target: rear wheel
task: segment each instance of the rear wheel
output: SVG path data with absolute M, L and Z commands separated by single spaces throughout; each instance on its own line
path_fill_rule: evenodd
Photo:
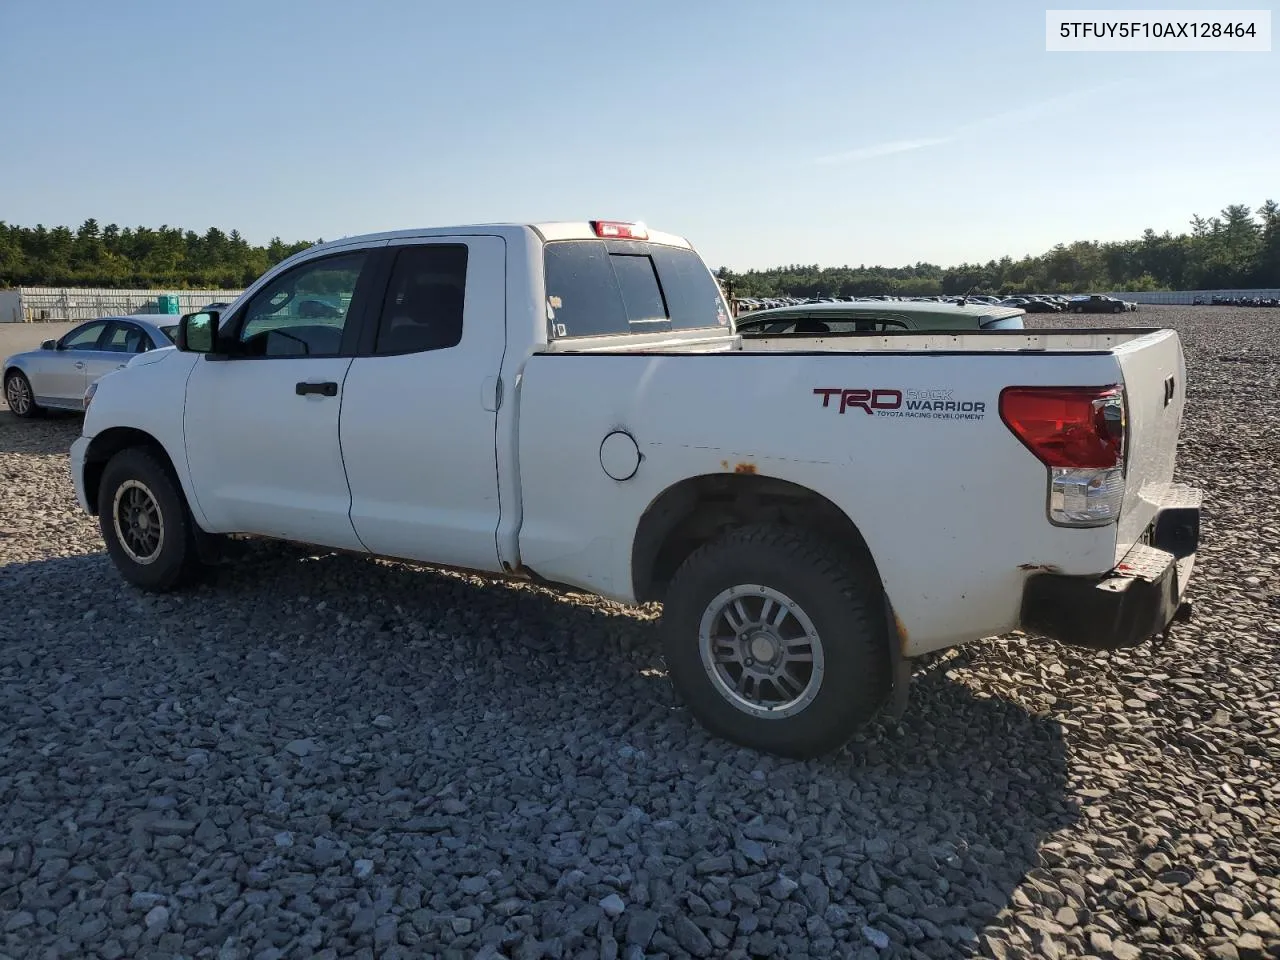
M 712 733 L 748 747 L 795 758 L 815 757 L 840 747 L 877 711 L 892 687 L 883 595 L 873 569 L 805 530 L 773 525 L 757 525 L 735 529 L 695 551 L 675 574 L 664 605 L 664 649 L 674 687 L 697 719 Z
M 5 378 L 4 386 L 6 402 L 10 409 L 16 416 L 24 418 L 34 418 L 44 411 L 35 403 L 34 394 L 29 380 L 23 372 L 18 370 L 12 370 Z
M 194 579 L 201 567 L 196 548 L 196 530 L 178 482 L 153 453 L 143 448 L 133 447 L 115 453 L 104 470 L 98 494 L 98 513 L 101 532 L 114 564 L 127 581 L 148 591 L 163 592 L 184 585 Z

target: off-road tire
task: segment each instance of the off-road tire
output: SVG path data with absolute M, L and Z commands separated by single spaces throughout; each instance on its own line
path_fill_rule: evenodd
M 678 569 L 667 591 L 663 614 L 664 653 L 673 687 L 698 721 L 713 734 L 750 748 L 800 760 L 822 755 L 839 748 L 876 713 L 892 689 L 889 637 L 882 589 L 871 563 L 805 529 L 769 524 L 736 527 L 693 552 Z M 740 584 L 766 585 L 794 600 L 810 619 L 821 641 L 825 665 L 816 696 L 801 711 L 785 717 L 758 717 L 737 706 L 711 679 L 700 652 L 699 629 L 705 610 L 721 592 Z
M 111 558 L 121 575 L 130 583 L 148 592 L 167 592 L 192 583 L 203 570 L 197 551 L 196 526 L 177 480 L 155 454 L 143 447 L 132 447 L 116 452 L 104 469 L 98 493 L 98 515 L 101 532 Z M 121 540 L 116 521 L 116 496 L 121 487 L 132 482 L 141 485 L 157 506 L 163 538 L 155 558 L 145 564 L 130 556 L 130 550 Z

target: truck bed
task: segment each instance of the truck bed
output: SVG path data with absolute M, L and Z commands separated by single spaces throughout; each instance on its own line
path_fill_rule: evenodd
M 867 540 L 915 654 L 1015 627 L 1022 583 L 1029 572 L 1050 565 L 1063 574 L 1089 575 L 1109 570 L 1142 537 L 1155 512 L 1157 494 L 1171 482 L 1186 386 L 1180 340 L 1171 329 L 1118 329 L 1004 331 L 957 335 L 906 332 L 759 339 L 655 337 L 649 342 L 563 344 L 527 359 L 519 387 L 518 467 L 523 513 L 518 545 L 521 561 L 544 576 L 629 601 L 631 590 L 631 544 L 625 535 L 664 490 L 687 477 L 746 473 L 791 482 L 817 492 L 847 513 Z M 1103 527 L 1068 529 L 1053 526 L 1046 516 L 1046 469 L 1002 422 L 998 399 L 1005 386 L 1102 386 L 1124 384 L 1130 431 L 1126 488 L 1120 522 Z M 642 459 L 633 477 L 613 480 L 601 468 L 601 443 L 614 431 L 632 436 Z M 840 392 L 851 388 L 899 398 L 895 409 L 841 409 Z

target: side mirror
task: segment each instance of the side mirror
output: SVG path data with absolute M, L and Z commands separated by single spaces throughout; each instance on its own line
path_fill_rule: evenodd
M 41 343 L 40 348 L 42 350 L 57 350 L 57 339 L 46 339 Z
M 179 323 L 175 339 L 175 344 L 179 350 L 206 354 L 214 352 L 217 341 L 220 315 L 216 310 L 183 315 Z

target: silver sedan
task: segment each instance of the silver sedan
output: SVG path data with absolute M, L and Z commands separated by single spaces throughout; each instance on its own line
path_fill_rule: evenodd
M 127 365 L 132 356 L 150 350 L 173 346 L 179 317 L 153 314 L 102 317 L 79 325 L 59 338 L 44 341 L 39 349 L 13 355 L 5 360 L 2 368 L 5 398 L 10 410 L 19 417 L 36 417 L 46 409 L 84 411 L 84 392 L 90 384 L 104 375 Z

